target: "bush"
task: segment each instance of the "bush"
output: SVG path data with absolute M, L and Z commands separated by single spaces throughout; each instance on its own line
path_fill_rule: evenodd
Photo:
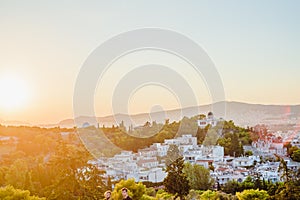
M 12 186 L 7 186 L 5 187 L 1 187 L 0 190 L 0 199 L 15 200 L 44 200 L 47 198 L 41 198 L 34 196 L 30 196 L 30 192 L 28 190 L 24 190 L 16 189 Z
M 237 196 L 239 200 L 267 200 L 269 197 L 268 193 L 266 191 L 262 190 L 257 190 L 251 189 L 249 190 L 245 190 L 242 192 L 237 192 L 236 195 Z

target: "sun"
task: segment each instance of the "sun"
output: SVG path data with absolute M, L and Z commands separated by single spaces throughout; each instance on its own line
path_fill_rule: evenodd
M 4 76 L 0 76 L 0 91 L 1 95 L 0 96 L 0 109 L 4 109 L 10 111 L 12 111 L 21 107 L 24 106 L 28 98 L 28 89 L 26 84 L 22 78 L 20 77 L 10 75 L 6 75 Z

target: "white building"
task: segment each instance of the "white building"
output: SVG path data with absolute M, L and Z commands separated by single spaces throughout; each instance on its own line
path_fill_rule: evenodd
M 294 137 L 291 142 L 292 147 L 293 146 L 297 146 L 296 147 L 300 148 L 300 130 Z
M 198 147 L 193 147 L 195 148 L 189 149 L 190 150 L 184 152 L 183 155 L 185 161 L 188 162 L 193 163 L 191 164 L 195 163 L 196 160 L 200 160 L 203 156 L 202 152 L 202 148 Z
M 236 158 L 232 161 L 233 167 L 237 168 L 238 167 L 248 167 L 254 165 L 254 161 L 255 159 L 251 157 L 239 157 L 237 158 Z
M 200 165 L 208 169 L 211 165 L 212 166 L 214 161 L 209 159 L 199 159 L 201 160 L 197 160 L 196 159 L 195 164 Z
M 183 145 L 197 146 L 197 138 L 192 136 L 193 135 L 181 135 L 183 136 L 171 139 L 166 139 L 164 140 L 164 144 L 171 145 L 169 144 L 174 144 L 178 146 Z
M 137 161 L 137 164 L 139 167 L 148 168 L 150 169 L 151 168 L 157 167 L 158 165 L 159 164 L 157 159 L 155 158 L 157 157 L 154 157 L 150 159 L 142 159 Z
M 169 145 L 159 143 L 155 143 L 151 145 L 150 148 L 156 152 L 157 156 L 158 156 L 162 157 L 167 155 L 167 150 L 168 152 Z
M 202 146 L 202 152 L 203 156 L 205 156 L 207 158 L 213 159 L 215 161 L 221 161 L 223 159 L 224 155 L 224 147 L 216 145 L 217 146 Z
M 284 147 L 284 143 L 280 142 L 273 142 L 272 138 L 268 139 L 259 139 L 256 141 L 252 142 L 252 147 L 253 147 L 260 152 L 270 154 L 275 154 L 283 156 L 286 155 L 287 151 L 288 150 Z
M 122 162 L 132 162 L 134 157 L 134 153 L 133 155 L 132 151 L 123 151 L 119 154 L 117 154 L 112 158 L 109 160 L 114 160 Z
M 136 173 L 132 173 L 127 175 L 127 178 L 134 178 L 136 182 L 143 182 L 147 181 L 155 183 L 160 182 L 162 182 L 167 175 L 167 173 L 160 168 L 151 168 L 153 169 L 146 170 L 142 170 Z
M 241 174 L 237 175 L 229 174 L 227 175 L 221 175 L 216 177 L 216 182 L 219 182 L 220 185 L 223 185 L 230 181 L 234 181 L 233 180 L 241 183 L 242 182 L 244 181 L 246 177 L 243 175 Z
M 209 112 L 206 118 L 197 120 L 198 125 L 200 128 L 204 128 L 208 125 L 210 124 L 212 127 L 216 126 L 218 121 L 214 116 L 212 112 Z

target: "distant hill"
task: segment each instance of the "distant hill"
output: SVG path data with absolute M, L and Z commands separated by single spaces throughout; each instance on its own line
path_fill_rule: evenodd
M 31 126 L 33 125 L 27 122 L 14 120 L 6 120 L 8 121 L 4 120 L 0 120 L 0 124 L 8 126 Z
M 279 123 L 285 124 L 287 123 L 292 124 L 297 123 L 300 119 L 300 105 L 272 105 L 252 104 L 237 102 L 225 102 L 226 108 L 226 116 L 219 116 L 224 113 L 218 113 L 218 111 L 213 111 L 216 118 L 222 117 L 226 120 L 233 120 L 237 125 L 242 126 L 254 126 L 258 124 L 281 124 Z M 85 116 L 80 117 L 76 118 L 77 124 L 81 125 L 86 122 L 92 125 L 97 125 L 98 121 L 100 126 L 104 125 L 109 126 L 119 124 L 123 120 L 126 126 L 130 125 L 132 120 L 135 126 L 142 125 L 147 121 L 155 121 L 159 123 L 164 123 L 165 119 L 170 119 L 170 122 L 175 121 L 181 120 L 183 116 L 190 117 L 200 114 L 206 114 L 214 108 L 220 106 L 220 102 L 212 105 L 205 105 L 185 108 L 158 112 L 150 113 L 143 113 L 129 116 L 125 114 L 119 114 L 102 117 L 97 117 L 97 122 L 93 117 Z M 75 126 L 74 119 L 67 119 L 59 122 L 56 126 L 67 127 L 71 127 Z
M 271 105 L 253 104 L 237 102 L 218 102 L 220 103 L 190 107 L 182 109 L 178 109 L 156 112 L 150 114 L 148 113 L 142 113 L 133 115 L 119 114 L 101 117 L 97 117 L 97 120 L 89 116 L 83 116 L 76 118 L 76 125 L 73 119 L 66 119 L 61 121 L 56 124 L 30 124 L 26 122 L 18 121 L 6 121 L 0 119 L 0 123 L 3 125 L 20 125 L 31 126 L 35 125 L 43 127 L 55 127 L 59 126 L 63 128 L 70 128 L 76 126 L 78 123 L 78 127 L 87 122 L 91 125 L 96 125 L 97 127 L 98 121 L 100 126 L 110 126 L 119 124 L 123 120 L 127 128 L 131 123 L 131 119 L 134 123 L 133 126 L 138 126 L 142 125 L 147 121 L 151 122 L 155 121 L 158 123 L 164 123 L 165 119 L 169 119 L 171 123 L 173 121 L 180 121 L 184 116 L 189 117 L 201 114 L 206 114 L 212 110 L 216 118 L 222 117 L 226 120 L 233 120 L 238 126 L 254 126 L 258 124 L 300 124 L 300 105 Z M 225 105 L 226 114 L 223 116 L 223 112 L 213 109 Z

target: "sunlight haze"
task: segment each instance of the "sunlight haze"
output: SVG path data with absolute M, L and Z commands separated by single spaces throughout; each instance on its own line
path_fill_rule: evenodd
M 214 63 L 223 82 L 226 100 L 260 104 L 270 104 L 289 105 L 300 104 L 299 86 L 300 63 L 299 54 L 300 50 L 299 1 L 249 1 L 194 1 L 189 3 L 181 1 L 132 1 L 128 2 L 118 1 L 16 1 L 0 0 L 0 87 L 1 91 L 0 108 L 0 120 L 17 120 L 35 124 L 55 123 L 73 117 L 73 95 L 76 79 L 81 67 L 89 55 L 103 42 L 118 34 L 135 29 L 147 27 L 156 27 L 175 31 L 185 35 L 197 43 L 203 48 Z M 124 57 L 114 63 L 105 76 L 99 81 L 95 95 L 95 108 L 97 116 L 105 116 L 113 114 L 111 100 L 114 88 L 122 76 L 137 66 L 148 64 L 163 64 L 173 68 L 187 80 L 195 94 L 198 105 L 208 104 L 212 103 L 210 95 L 203 77 L 195 76 L 190 66 L 177 57 L 161 52 L 138 52 Z M 179 104 L 171 93 L 162 89 L 156 90 L 147 88 L 134 93 L 128 105 L 131 113 L 139 113 L 150 112 L 153 106 L 159 105 L 165 109 L 175 109 Z M 157 92 L 162 98 L 154 98 Z M 4 71 L 10 71 L 10 75 L 6 75 Z

